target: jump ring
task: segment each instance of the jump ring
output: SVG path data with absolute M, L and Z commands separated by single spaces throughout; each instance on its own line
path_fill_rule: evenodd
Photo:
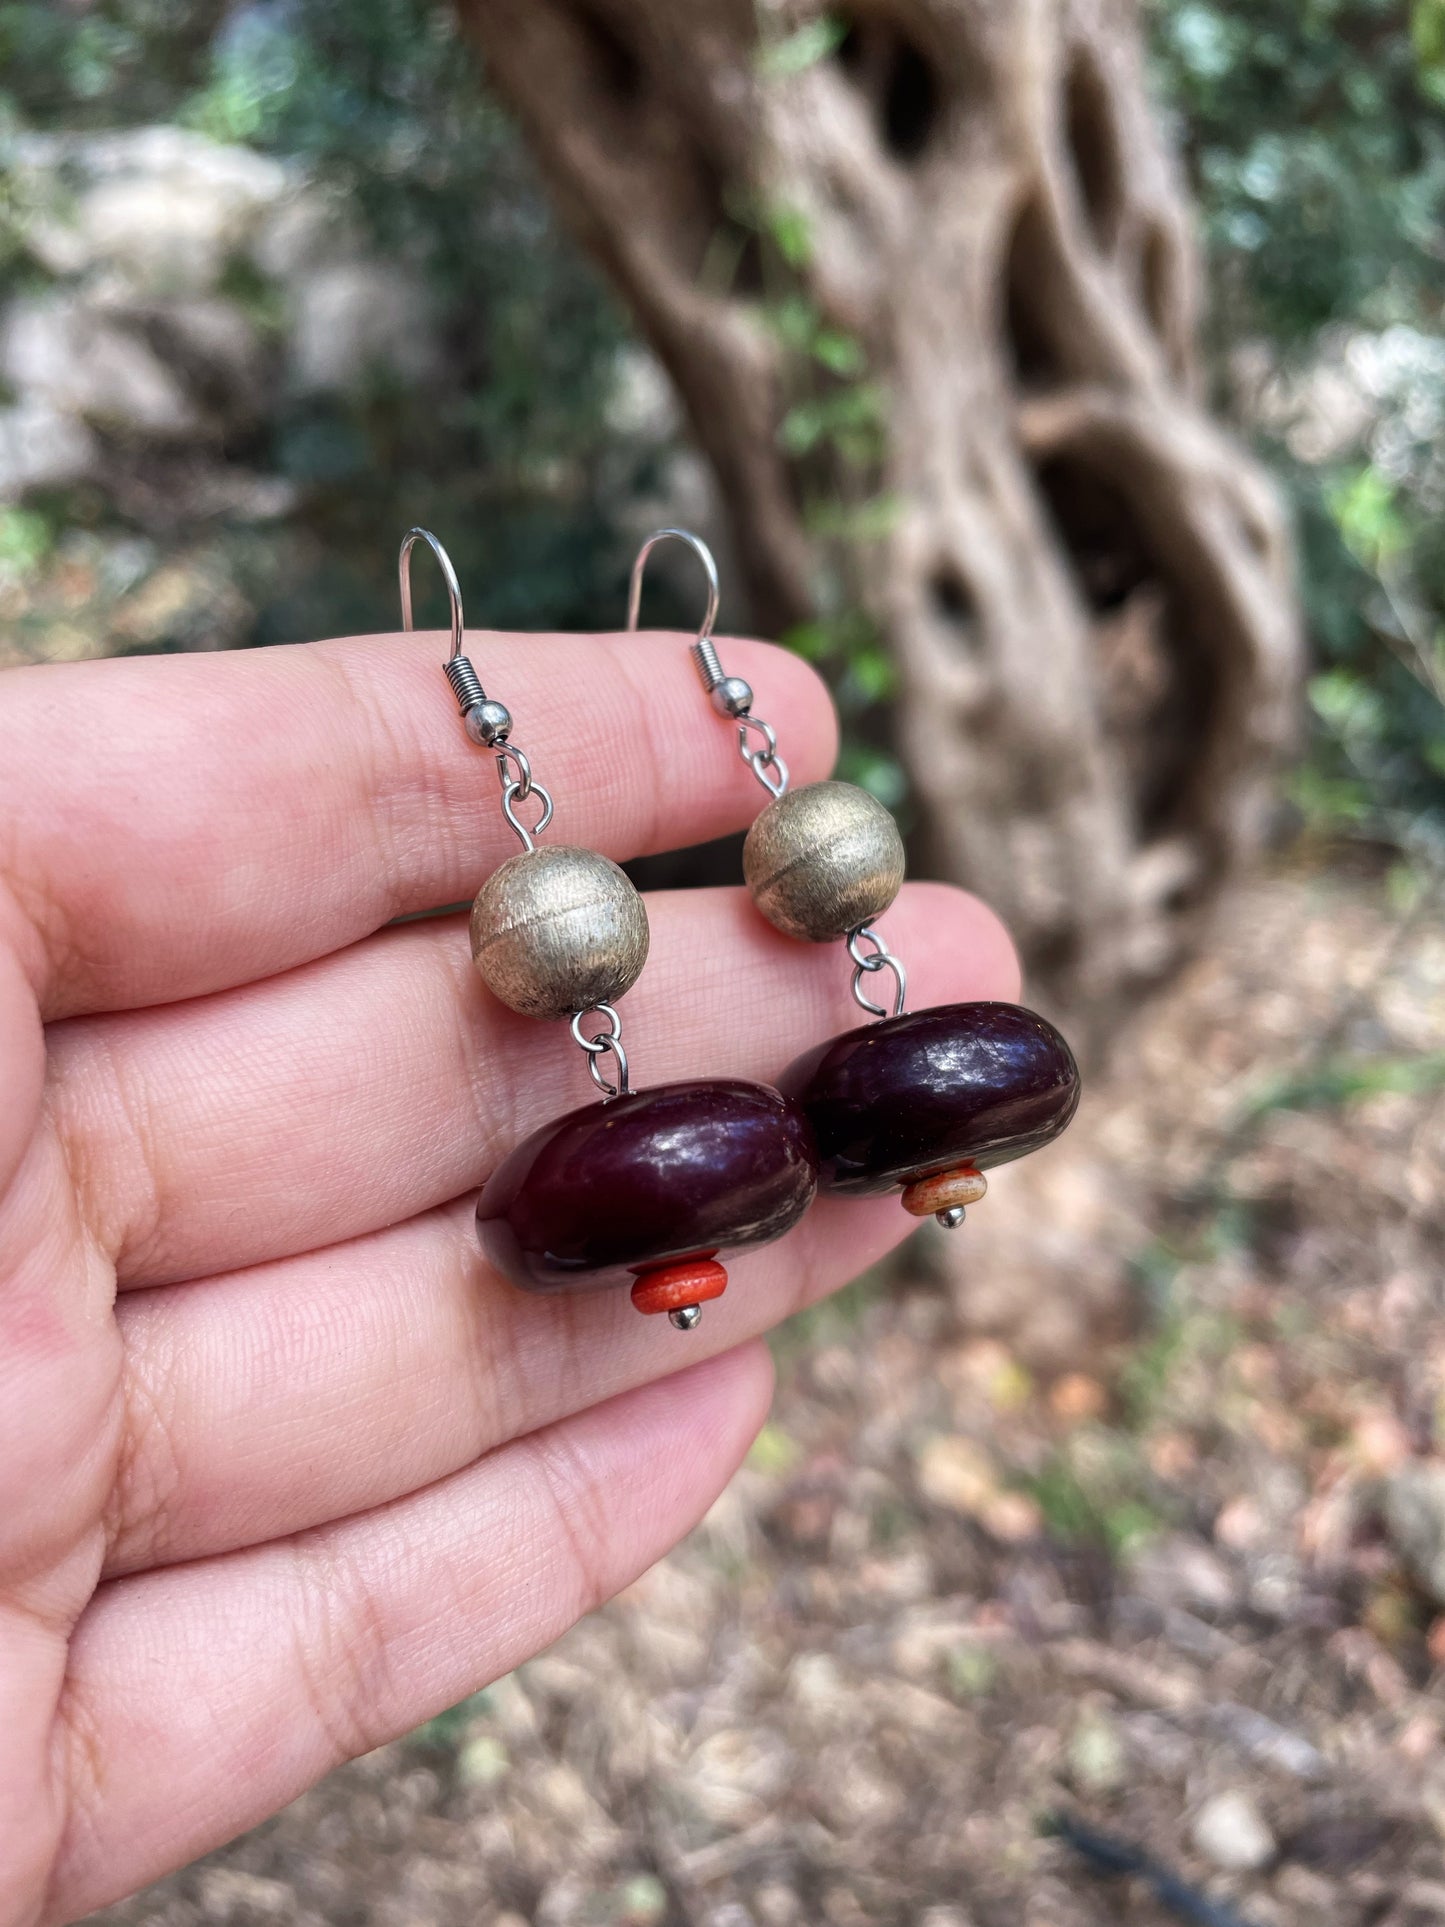
M 576 1012 L 571 1021 L 572 1036 L 587 1055 L 587 1068 L 594 1082 L 607 1098 L 630 1092 L 628 1060 L 621 1039 L 621 1020 L 614 1007 L 606 1003 L 593 1006 L 592 1010 L 605 1019 L 610 1028 L 590 1037 L 581 1029 L 583 1018 L 591 1013 L 587 1011 Z M 616 1067 L 616 1082 L 609 1080 L 602 1068 L 602 1057 L 610 1052 Z
M 786 762 L 776 755 L 757 751 L 747 759 L 757 779 L 775 799 L 783 796 L 788 789 L 789 773 Z M 770 767 L 776 774 L 775 778 L 768 773 Z
M 630 1093 L 629 1069 L 625 1050 L 619 1040 L 609 1039 L 604 1048 L 612 1053 L 616 1066 L 616 1082 L 609 1080 L 601 1067 L 601 1055 L 588 1055 L 587 1067 L 594 1083 L 604 1096 L 609 1098 Z
M 904 965 L 889 949 L 883 938 L 869 926 L 863 925 L 848 933 L 847 951 L 855 966 L 852 977 L 852 994 L 861 1008 L 878 1017 L 889 1017 L 889 1011 L 865 995 L 862 987 L 865 974 L 874 974 L 886 968 L 893 972 L 896 988 L 892 1017 L 902 1016 L 906 1001 L 907 976 Z M 873 946 L 872 951 L 864 954 L 859 947 L 865 940 Z
M 855 965 L 864 970 L 876 971 L 884 966 L 884 960 L 891 954 L 884 939 L 868 925 L 861 925 L 848 933 L 847 942 L 848 953 Z M 867 956 L 860 954 L 858 946 L 865 940 L 875 947 Z
M 512 780 L 504 783 L 502 807 L 504 815 L 528 852 L 535 848 L 535 838 L 544 832 L 552 820 L 554 807 L 550 793 L 541 783 L 532 783 L 528 791 L 524 791 L 520 782 Z M 542 812 L 536 824 L 529 830 L 516 814 L 513 805 L 529 793 L 542 799 Z
M 777 736 L 772 726 L 762 719 L 750 715 L 738 718 L 738 744 L 740 756 L 751 769 L 759 782 L 777 799 L 787 791 L 789 779 L 787 765 L 777 754 Z M 756 731 L 763 740 L 759 748 L 750 747 L 749 730 Z
M 881 1018 L 902 1016 L 906 1002 L 906 971 L 901 961 L 890 953 L 870 965 L 855 966 L 852 981 L 852 994 L 861 1008 L 873 1015 Z M 886 1007 L 875 1003 L 864 992 L 862 987 L 865 971 L 886 968 L 893 972 L 896 982 L 896 989 L 891 1014 Z
M 590 1054 L 600 1053 L 608 1049 L 620 1034 L 620 1019 L 614 1007 L 604 1003 L 576 1013 L 571 1020 L 571 1031 L 574 1039 L 582 1049 Z M 581 1029 L 583 1018 L 595 1012 L 607 1019 L 610 1029 L 589 1037 Z

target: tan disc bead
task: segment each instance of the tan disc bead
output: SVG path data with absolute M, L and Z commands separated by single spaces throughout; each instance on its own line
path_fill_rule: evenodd
M 484 883 L 472 907 L 470 929 L 472 957 L 485 984 L 509 1008 L 535 1018 L 558 1019 L 614 1002 L 638 979 L 648 955 L 649 929 L 643 900 L 617 864 L 594 851 L 563 845 L 540 845 L 503 863 Z
M 986 1177 L 971 1167 L 960 1168 L 918 1180 L 904 1188 L 901 1201 L 908 1212 L 920 1218 L 962 1208 L 979 1202 L 987 1192 Z
M 904 881 L 905 861 L 902 841 L 891 813 L 865 790 L 844 782 L 826 780 L 784 794 L 760 812 L 746 838 L 743 855 L 745 877 L 757 908 L 780 932 L 816 943 L 840 937 L 870 922 L 892 904 Z

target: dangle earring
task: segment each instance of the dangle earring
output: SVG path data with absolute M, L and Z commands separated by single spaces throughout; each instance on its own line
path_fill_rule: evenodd
M 399 571 L 403 627 L 411 631 L 410 555 L 418 540 L 428 544 L 442 569 L 450 599 L 451 653 L 445 667 L 470 740 L 496 757 L 504 816 L 524 847 L 485 879 L 471 909 L 470 934 L 473 961 L 491 992 L 514 1011 L 542 1019 L 567 1019 L 602 1099 L 545 1124 L 514 1149 L 485 1183 L 475 1212 L 479 1241 L 488 1260 L 519 1288 L 540 1293 L 625 1286 L 639 1312 L 669 1314 L 673 1326 L 690 1331 L 700 1322 L 702 1303 L 722 1294 L 728 1277 L 719 1257 L 773 1241 L 803 1217 L 816 1192 L 816 1160 L 811 1131 L 799 1106 L 770 1087 L 741 1080 L 697 1080 L 633 1092 L 616 1001 L 638 980 L 648 954 L 648 921 L 641 896 L 619 866 L 593 850 L 536 841 L 553 820 L 553 799 L 511 739 L 512 717 L 504 705 L 489 698 L 463 648 L 462 602 L 454 571 L 442 545 L 427 531 L 413 528 L 400 546 Z M 530 801 L 538 812 L 530 830 L 517 810 Z
M 708 617 L 690 653 L 715 711 L 736 727 L 739 751 L 770 798 L 747 834 L 743 854 L 744 876 L 756 907 L 782 933 L 808 942 L 844 941 L 851 962 L 853 999 L 876 1020 L 829 1040 L 796 1060 L 777 1082 L 799 1102 L 813 1127 L 819 1154 L 820 1189 L 853 1196 L 899 1189 L 905 1210 L 954 1230 L 987 1189 L 983 1170 L 1027 1154 L 1059 1136 L 1074 1115 L 1081 1085 L 1073 1055 L 1058 1029 L 1036 1013 L 1006 1002 L 965 1002 L 906 1013 L 907 971 L 872 924 L 896 899 L 906 873 L 903 845 L 890 811 L 856 785 L 830 779 L 792 790 L 773 727 L 753 714 L 750 685 L 725 673 L 710 635 L 718 601 L 715 565 L 705 543 L 686 530 L 664 529 L 647 538 L 633 566 L 628 628 L 636 628 L 644 564 L 653 546 L 669 537 L 689 544 L 702 560 L 710 582 Z M 870 998 L 864 985 L 886 971 L 893 979 L 892 1011 Z

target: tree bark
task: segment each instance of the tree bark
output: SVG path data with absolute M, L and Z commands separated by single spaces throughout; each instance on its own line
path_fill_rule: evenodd
M 720 484 L 755 619 L 776 633 L 818 614 L 822 561 L 876 624 L 897 666 L 896 743 L 912 783 L 923 863 L 984 893 L 1010 920 L 1044 996 L 1105 1020 L 1187 953 L 1220 882 L 1259 835 L 1271 761 L 1290 732 L 1300 648 L 1283 517 L 1261 474 L 1200 409 L 1194 349 L 1198 271 L 1186 205 L 1147 100 L 1131 0 L 850 0 L 814 59 L 794 58 L 815 7 L 780 0 L 459 0 L 492 82 L 518 115 L 563 213 L 621 291 L 673 379 Z M 883 400 L 876 451 L 853 468 L 779 435 L 798 396 L 798 357 L 776 325 L 778 253 L 804 307 L 860 345 Z M 855 504 L 889 505 L 849 536 L 819 534 L 815 503 L 828 490 Z

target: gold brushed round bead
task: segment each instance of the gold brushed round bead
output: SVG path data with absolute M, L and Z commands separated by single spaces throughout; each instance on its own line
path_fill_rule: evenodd
M 503 863 L 484 883 L 473 904 L 470 927 L 472 957 L 486 985 L 509 1008 L 534 1018 L 559 1019 L 615 1001 L 639 978 L 649 950 L 649 926 L 642 898 L 619 866 L 597 852 L 566 845 L 540 845 Z
M 845 782 L 823 781 L 787 793 L 767 806 L 757 817 L 744 843 L 744 874 L 757 907 L 776 928 L 793 937 L 818 942 L 840 937 L 877 917 L 893 903 L 904 881 L 905 861 L 902 841 L 891 813 L 866 791 Z

